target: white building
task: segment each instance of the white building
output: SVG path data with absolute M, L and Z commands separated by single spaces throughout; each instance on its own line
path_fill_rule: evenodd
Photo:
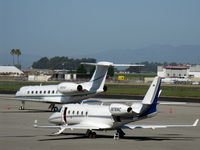
M 187 78 L 189 75 L 190 66 L 185 66 L 186 65 L 182 66 L 158 66 L 157 69 L 157 75 L 161 77 L 168 78 Z
M 182 65 L 184 66 L 158 66 L 157 69 L 157 75 L 161 77 L 168 78 L 200 78 L 200 65 L 195 65 L 191 66 L 187 65 Z
M 14 66 L 0 66 L 0 75 L 9 75 L 13 76 L 11 75 L 15 76 L 25 74 L 23 72 L 16 67 Z
M 194 78 L 200 78 L 200 65 L 194 65 L 190 67 L 189 72 L 189 77 Z

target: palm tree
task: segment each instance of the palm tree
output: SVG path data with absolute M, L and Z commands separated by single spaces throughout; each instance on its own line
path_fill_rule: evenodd
M 13 67 L 15 64 L 14 55 L 16 54 L 16 50 L 14 49 L 13 48 L 10 52 L 10 53 L 13 57 Z
M 16 49 L 15 51 L 15 55 L 17 55 L 17 63 L 18 67 L 21 67 L 21 65 L 19 61 L 19 57 L 21 54 L 21 53 L 20 49 Z

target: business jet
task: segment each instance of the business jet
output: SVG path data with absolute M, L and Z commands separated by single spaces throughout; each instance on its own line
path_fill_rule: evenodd
M 123 137 L 125 134 L 122 129 L 150 128 L 153 129 L 159 128 L 176 127 L 192 127 L 196 126 L 199 120 L 198 118 L 192 125 L 131 125 L 127 123 L 129 123 L 148 118 L 155 116 L 157 112 L 157 105 L 158 97 L 160 89 L 161 79 L 160 77 L 155 77 L 143 100 L 140 102 L 134 102 L 130 105 L 123 104 L 117 103 L 112 103 L 109 105 L 99 104 L 101 105 L 93 104 L 88 104 L 83 103 L 79 104 L 66 104 L 62 106 L 60 110 L 52 114 L 49 118 L 49 122 L 55 124 L 51 126 L 38 126 L 36 119 L 34 126 L 37 128 L 56 128 L 60 130 L 54 134 L 59 134 L 63 133 L 65 129 L 83 129 L 87 130 L 86 135 L 90 137 L 95 137 L 96 135 L 95 130 L 114 130 L 118 131 L 114 135 L 114 137 Z
M 93 96 L 96 94 L 103 92 L 107 90 L 107 87 L 105 86 L 105 82 L 109 66 L 143 66 L 145 65 L 135 64 L 114 64 L 111 62 L 100 61 L 102 62 L 94 63 L 83 63 L 81 64 L 96 66 L 96 68 L 90 81 L 78 84 L 77 83 L 69 82 L 63 82 L 57 85 L 50 85 L 28 86 L 24 86 L 19 89 L 16 94 L 14 98 L 1 97 L 0 99 L 9 100 L 17 100 L 21 101 L 21 106 L 18 108 L 24 111 L 25 107 L 25 101 L 33 102 L 37 102 L 50 103 L 49 109 L 51 109 L 51 111 L 56 111 L 58 108 L 54 105 L 56 104 L 60 104 L 75 103 Z

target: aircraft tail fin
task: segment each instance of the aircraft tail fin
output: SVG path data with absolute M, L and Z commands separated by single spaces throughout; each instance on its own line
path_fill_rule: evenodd
M 145 111 L 147 114 L 151 114 L 157 112 L 157 109 L 156 108 L 158 103 L 158 99 L 160 91 L 161 79 L 161 77 L 157 77 L 159 76 L 155 77 L 152 83 L 145 96 L 143 100 L 142 99 L 142 104 L 147 107 Z
M 149 104 L 149 105 L 153 103 L 153 102 L 157 100 L 160 92 L 160 88 L 161 78 L 159 77 L 155 77 L 152 83 L 145 96 L 143 99 L 142 104 Z
M 109 67 L 113 65 L 113 63 L 109 62 L 100 62 L 96 63 L 80 63 L 83 64 L 89 65 L 96 66 L 96 68 L 94 72 L 92 77 L 89 82 L 87 82 L 83 83 L 83 87 L 85 87 L 87 91 L 96 92 L 103 92 L 104 90 L 104 86 L 108 70 Z
M 100 61 L 102 62 L 94 63 L 80 63 L 82 64 L 96 66 L 95 72 L 94 73 L 90 81 L 88 82 L 83 83 L 84 86 L 82 87 L 86 87 L 86 90 L 93 92 L 102 92 L 106 90 L 104 84 L 105 86 L 106 75 L 107 77 L 108 68 L 111 66 L 143 66 L 145 65 L 135 64 L 113 64 L 112 62 Z
M 157 111 L 156 108 L 158 103 L 158 99 L 160 92 L 161 78 L 159 77 L 155 77 L 146 94 L 142 101 L 142 103 L 138 104 L 137 105 L 133 103 L 131 107 L 132 107 L 133 112 L 140 114 L 144 116 L 155 113 Z

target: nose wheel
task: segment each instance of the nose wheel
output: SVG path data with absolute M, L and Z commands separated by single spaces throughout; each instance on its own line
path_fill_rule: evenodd
M 21 106 L 20 104 L 19 110 L 24 110 L 25 108 L 25 101 L 21 101 Z
M 52 112 L 56 112 L 58 109 L 59 108 L 54 105 L 56 104 L 51 103 L 53 104 L 50 104 L 49 108 Z

